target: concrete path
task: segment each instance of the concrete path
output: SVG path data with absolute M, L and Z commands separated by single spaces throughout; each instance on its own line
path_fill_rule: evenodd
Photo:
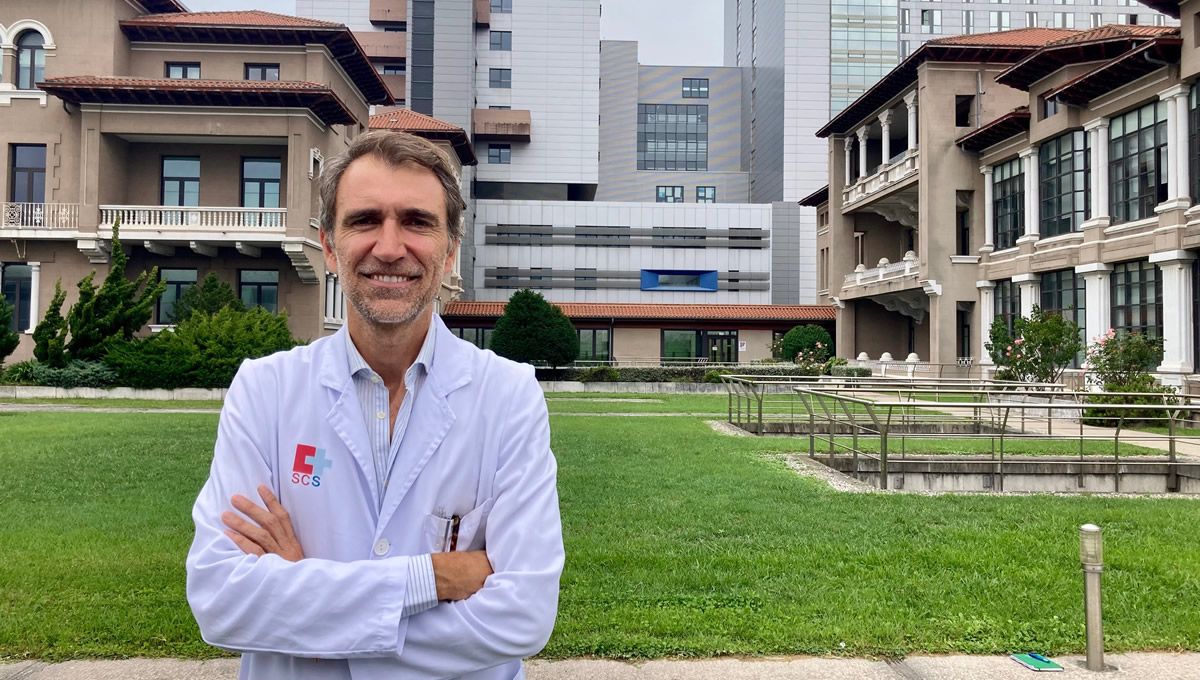
M 797 657 L 737 659 L 663 660 L 633 663 L 586 659 L 558 661 L 532 661 L 527 664 L 527 680 L 1010 680 L 1035 678 L 1039 675 L 1002 656 L 918 656 L 899 661 Z M 0 665 L 0 680 L 236 680 L 238 661 L 231 659 L 188 661 L 172 659 L 135 659 L 118 661 L 75 661 L 58 664 L 27 662 Z M 1055 658 L 1066 670 L 1055 677 L 1082 678 L 1127 678 L 1131 680 L 1200 680 L 1200 653 L 1130 653 L 1105 657 L 1115 671 L 1098 674 L 1083 669 L 1081 656 L 1067 656 Z

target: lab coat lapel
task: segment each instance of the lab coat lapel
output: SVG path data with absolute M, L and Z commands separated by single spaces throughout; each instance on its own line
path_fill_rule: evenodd
M 456 417 L 446 398 L 449 393 L 471 381 L 471 358 L 462 352 L 459 339 L 449 332 L 438 315 L 433 315 L 433 321 L 437 335 L 432 365 L 422 390 L 414 396 L 413 410 L 405 433 L 401 451 L 394 464 L 378 525 L 384 528 L 424 467 L 434 455 L 454 424 Z
M 341 440 L 360 469 L 362 478 L 370 489 L 373 498 L 379 498 L 379 490 L 366 426 L 363 422 L 362 412 L 350 372 L 345 347 L 347 330 L 344 325 L 332 339 L 324 344 L 319 368 L 321 384 L 328 390 L 334 404 L 326 415 L 326 421 Z

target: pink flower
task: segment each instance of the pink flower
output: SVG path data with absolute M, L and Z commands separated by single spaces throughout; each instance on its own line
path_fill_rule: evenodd
M 1023 343 L 1023 338 L 1017 338 L 1013 343 L 1019 345 Z

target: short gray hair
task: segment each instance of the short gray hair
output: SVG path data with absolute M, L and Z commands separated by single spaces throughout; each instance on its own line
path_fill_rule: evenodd
M 428 169 L 434 173 L 444 188 L 448 230 L 451 240 L 461 241 L 463 233 L 463 212 L 465 208 L 457 172 L 447 154 L 430 141 L 407 133 L 385 130 L 377 130 L 358 136 L 344 152 L 325 163 L 319 179 L 320 229 L 332 243 L 335 225 L 337 189 L 344 173 L 352 162 L 364 156 L 375 156 L 394 168 L 411 163 Z

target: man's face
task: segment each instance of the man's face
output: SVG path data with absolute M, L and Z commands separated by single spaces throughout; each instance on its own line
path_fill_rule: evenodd
M 327 268 L 337 271 L 343 290 L 353 310 L 371 325 L 406 324 L 417 318 L 430 304 L 436 295 L 444 274 L 453 269 L 456 247 L 449 237 L 444 189 L 432 170 L 410 163 L 394 168 L 375 156 L 364 156 L 353 161 L 343 173 L 337 192 L 333 242 L 322 232 L 321 237 Z

